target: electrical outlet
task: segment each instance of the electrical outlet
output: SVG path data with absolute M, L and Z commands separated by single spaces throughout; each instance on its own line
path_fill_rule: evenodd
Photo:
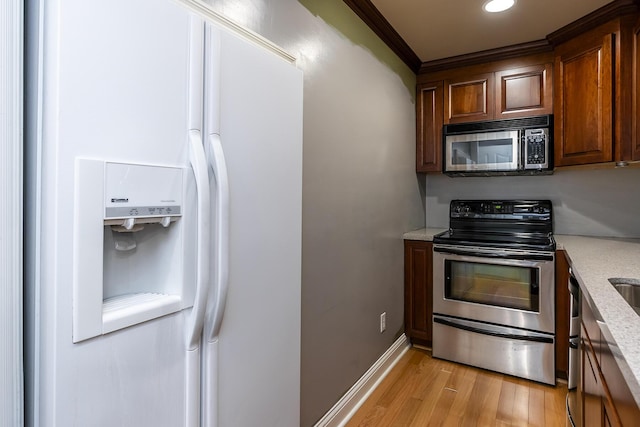
M 386 329 L 386 312 L 382 312 L 380 316 L 380 333 L 384 332 Z

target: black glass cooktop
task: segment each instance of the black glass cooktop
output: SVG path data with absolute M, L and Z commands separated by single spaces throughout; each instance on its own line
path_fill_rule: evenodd
M 492 247 L 529 250 L 552 251 L 556 250 L 556 244 L 552 235 L 544 236 L 529 234 L 517 234 L 519 233 L 503 234 L 482 233 L 474 232 L 464 232 L 452 230 L 448 230 L 434 236 L 433 242 L 439 244 L 463 245 L 467 246 Z
M 534 201 L 530 200 L 453 200 L 450 205 L 450 229 L 437 235 L 433 239 L 434 243 L 486 247 L 493 247 L 532 250 L 551 251 L 555 250 L 556 246 L 553 236 L 553 223 L 551 202 L 547 200 Z

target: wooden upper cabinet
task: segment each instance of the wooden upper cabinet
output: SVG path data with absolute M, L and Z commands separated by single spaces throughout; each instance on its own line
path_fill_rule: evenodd
M 495 100 L 494 86 L 495 82 L 493 73 L 474 75 L 462 78 L 450 79 L 445 79 L 445 123 L 455 123 L 486 120 L 494 118 L 494 98 Z
M 460 123 L 533 116 L 553 113 L 553 52 L 542 54 L 526 56 L 422 74 L 418 76 L 416 99 L 417 144 L 416 149 L 416 172 L 442 172 L 442 128 L 444 124 Z
M 555 129 L 555 166 L 561 166 L 606 162 L 613 161 L 614 133 L 614 96 L 615 44 L 616 36 L 614 32 L 597 29 L 580 36 L 556 48 L 555 111 L 554 121 Z
M 461 76 L 458 72 L 455 78 L 446 78 L 444 91 L 445 123 L 455 123 L 534 116 L 553 113 L 553 90 L 552 81 L 553 63 L 549 62 L 523 67 L 500 69 L 488 73 L 465 75 Z M 504 67 L 508 64 L 501 64 L 496 67 Z
M 553 63 L 548 63 L 531 66 L 495 72 L 496 94 L 495 119 L 504 119 L 551 114 L 553 113 L 553 101 L 552 96 L 553 90 L 552 81 Z
M 416 157 L 416 170 L 419 172 L 440 172 L 442 168 L 442 135 L 443 115 L 444 111 L 443 104 L 443 82 L 441 81 L 423 83 L 417 86 L 416 108 L 417 132 Z
M 555 50 L 554 120 L 555 132 L 555 166 L 577 165 L 617 161 L 629 161 L 640 160 L 640 126 L 637 121 L 640 110 L 640 101 L 638 93 L 640 89 L 640 15 L 629 12 L 581 34 L 557 46 Z

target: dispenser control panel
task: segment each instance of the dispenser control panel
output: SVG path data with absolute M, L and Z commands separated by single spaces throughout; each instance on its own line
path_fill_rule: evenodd
M 115 163 L 107 162 L 105 166 L 105 220 L 114 219 L 161 217 L 171 217 L 180 216 L 182 212 L 182 168 Z

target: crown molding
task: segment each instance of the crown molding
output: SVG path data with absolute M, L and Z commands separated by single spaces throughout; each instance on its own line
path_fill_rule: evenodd
M 546 38 L 552 46 L 556 46 L 600 25 L 624 15 L 638 12 L 640 3 L 640 0 L 615 0 L 591 13 L 549 34 Z
M 466 54 L 425 62 L 420 67 L 418 74 L 424 74 L 449 69 L 514 58 L 523 56 L 549 52 L 554 48 L 546 39 L 536 41 L 513 45 Z
M 344 3 L 352 9 L 370 28 L 410 69 L 417 73 L 421 65 L 421 60 L 374 5 L 368 0 L 344 0 Z

